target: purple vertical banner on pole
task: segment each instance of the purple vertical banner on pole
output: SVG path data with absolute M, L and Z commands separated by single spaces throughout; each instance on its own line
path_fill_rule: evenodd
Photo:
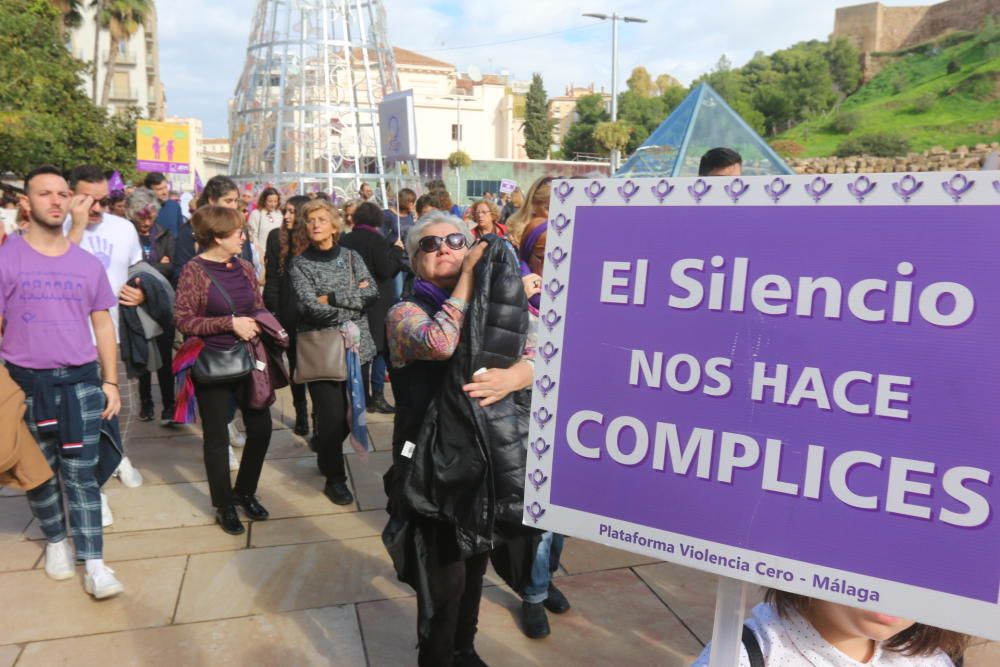
M 108 182 L 109 191 L 113 193 L 116 192 L 125 192 L 125 184 L 119 171 L 117 170 L 113 172 L 111 177 Z
M 195 170 L 194 181 L 195 194 L 200 194 L 204 187 L 201 177 L 197 170 Z
M 1000 237 L 1000 179 L 983 173 L 558 181 L 553 187 L 541 308 L 524 522 L 730 577 L 1000 640 L 1000 481 L 1000 446 L 1000 381 L 1000 264 L 994 258 Z

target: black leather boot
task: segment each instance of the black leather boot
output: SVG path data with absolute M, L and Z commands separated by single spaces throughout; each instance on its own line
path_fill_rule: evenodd
M 308 408 L 306 403 L 297 404 L 294 405 L 296 416 L 293 431 L 296 435 L 303 436 L 307 436 L 309 433 L 309 423 Z
M 239 535 L 245 533 L 245 528 L 238 515 L 234 504 L 218 509 L 216 513 L 216 521 L 225 532 L 232 535 Z

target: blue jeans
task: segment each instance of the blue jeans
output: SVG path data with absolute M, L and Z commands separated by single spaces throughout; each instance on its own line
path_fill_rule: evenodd
M 373 359 L 371 365 L 371 391 L 373 395 L 378 394 L 382 394 L 384 390 L 385 380 L 385 376 L 387 369 L 387 364 L 386 360 L 387 352 L 377 353 Z
M 543 602 L 547 597 L 552 574 L 558 569 L 560 558 L 564 543 L 564 536 L 547 531 L 543 534 L 536 551 L 531 570 L 531 581 L 523 590 L 522 598 L 525 602 L 534 604 Z

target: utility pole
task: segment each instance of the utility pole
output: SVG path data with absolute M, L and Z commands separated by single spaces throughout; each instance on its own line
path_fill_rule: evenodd
M 582 16 L 602 20 L 609 20 L 612 25 L 612 62 L 611 85 L 611 121 L 616 123 L 618 114 L 617 89 L 618 62 L 618 22 L 635 23 L 648 23 L 646 19 L 628 16 L 620 16 L 615 13 L 610 15 L 599 13 L 586 13 Z M 620 165 L 620 155 L 618 149 L 612 149 L 610 162 L 612 176 L 617 171 Z

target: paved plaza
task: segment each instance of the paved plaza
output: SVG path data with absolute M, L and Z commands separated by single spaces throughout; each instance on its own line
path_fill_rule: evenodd
M 106 486 L 116 523 L 105 534 L 105 556 L 126 587 L 125 595 L 97 603 L 82 591 L 82 577 L 60 582 L 48 579 L 42 568 L 43 541 L 23 496 L 0 489 L 0 587 L 6 601 L 0 609 L 0 667 L 102 666 L 197 667 L 224 664 L 243 666 L 388 666 L 416 664 L 415 599 L 410 587 L 398 583 L 379 536 L 386 519 L 381 478 L 390 461 L 391 417 L 372 415 L 370 428 L 376 450 L 364 463 L 353 452 L 346 455 L 355 504 L 339 508 L 321 494 L 323 479 L 304 440 L 291 433 L 291 399 L 285 389 L 273 410 L 275 430 L 258 493 L 273 518 L 250 524 L 245 535 L 229 536 L 214 526 L 197 427 L 164 428 L 154 423 L 134 423 L 129 454 L 146 479 L 142 488 L 126 489 L 115 479 Z M 711 636 L 715 577 L 581 540 L 569 539 L 558 580 L 574 607 L 563 616 L 549 615 L 553 634 L 545 640 L 527 640 L 519 630 L 520 600 L 491 573 L 484 593 L 477 649 L 490 666 L 560 665 L 687 666 Z M 1000 645 L 982 645 L 971 651 L 966 667 L 1000 666 Z

